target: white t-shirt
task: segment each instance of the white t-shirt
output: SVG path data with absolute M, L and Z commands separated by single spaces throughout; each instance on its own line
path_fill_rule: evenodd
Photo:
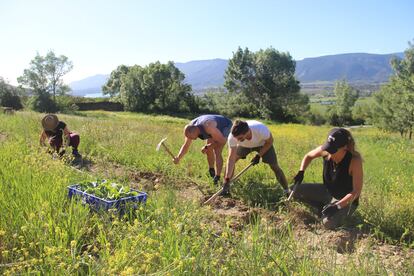
M 270 131 L 267 126 L 266 127 L 263 123 L 253 120 L 248 120 L 247 123 L 252 132 L 252 138 L 249 140 L 246 139 L 242 142 L 237 141 L 237 139 L 230 133 L 228 137 L 228 143 L 229 147 L 235 147 L 240 146 L 248 148 L 253 148 L 263 146 L 265 142 L 265 140 L 269 139 L 271 134 Z

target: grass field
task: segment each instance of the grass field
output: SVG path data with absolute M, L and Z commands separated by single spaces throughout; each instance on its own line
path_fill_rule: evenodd
M 335 97 L 324 97 L 322 98 L 311 98 L 310 101 L 310 108 L 311 112 L 325 116 L 328 110 L 328 109 L 331 105 L 326 104 L 322 104 L 322 102 L 330 102 L 335 101 Z M 361 97 L 356 101 L 355 106 L 357 105 L 364 104 L 373 104 L 375 100 L 374 99 L 373 97 Z
M 371 128 L 352 129 L 357 145 L 364 158 L 365 179 L 360 205 L 354 220 L 344 229 L 336 231 L 325 231 L 315 222 L 307 209 L 297 203 L 287 207 L 280 203 L 282 192 L 269 168 L 261 164 L 248 171 L 234 187 L 234 200 L 222 200 L 213 207 L 201 207 L 200 199 L 216 190 L 207 175 L 207 164 L 204 156 L 199 152 L 203 142 L 196 141 L 188 154 L 179 165 L 174 165 L 164 152 L 155 152 L 155 146 L 161 138 L 168 136 L 167 145 L 176 153 L 183 141 L 182 128 L 188 120 L 164 116 L 152 116 L 128 113 L 86 112 L 79 116 L 61 115 L 60 119 L 65 121 L 70 129 L 81 134 L 80 151 L 91 166 L 81 172 L 59 160 L 54 160 L 38 146 L 41 114 L 29 112 L 19 112 L 12 116 L 0 115 L 0 273 L 9 274 L 25 273 L 66 274 L 155 274 L 159 275 L 204 274 L 220 275 L 295 274 L 307 275 L 322 274 L 358 275 L 363 274 L 414 274 L 414 143 Z M 143 189 L 149 193 L 148 203 L 135 212 L 119 217 L 114 212 L 96 213 L 79 203 L 67 199 L 67 186 L 78 181 L 98 178 L 110 178 Z M 279 162 L 289 180 L 294 176 L 305 153 L 323 142 L 329 128 L 287 124 L 271 124 Z M 322 162 L 315 161 L 306 172 L 305 182 L 321 182 Z M 249 161 L 242 161 L 236 165 L 238 170 L 247 165 Z

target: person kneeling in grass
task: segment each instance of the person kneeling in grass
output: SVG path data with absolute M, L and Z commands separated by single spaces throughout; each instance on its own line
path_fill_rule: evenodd
M 294 179 L 297 186 L 293 198 L 317 208 L 318 213 L 322 218 L 322 222 L 327 229 L 334 229 L 341 225 L 345 219 L 353 214 L 359 203 L 359 199 L 363 184 L 363 172 L 361 155 L 355 149 L 355 144 L 354 139 L 349 131 L 343 128 L 334 128 L 329 132 L 327 140 L 323 145 L 316 148 L 306 154 L 301 163 L 300 169 Z M 304 177 L 304 172 L 313 159 L 323 157 L 323 184 L 301 184 Z
M 193 140 L 199 139 L 206 140 L 206 145 L 202 147 L 201 153 L 206 154 L 209 167 L 209 175 L 213 178 L 214 184 L 218 185 L 223 165 L 222 150 L 227 141 L 227 140 L 232 124 L 231 120 L 221 115 L 202 115 L 192 120 L 189 124 L 185 126 L 184 131 L 185 140 L 177 156 L 173 158 L 173 163 L 178 164 L 187 152 Z
M 40 136 L 40 146 L 46 146 L 45 140 L 47 139 L 50 146 L 62 157 L 65 152 L 65 150 L 60 151 L 63 144 L 63 135 L 65 138 L 67 146 L 72 146 L 72 153 L 75 158 L 80 158 L 81 156 L 78 151 L 78 147 L 80 142 L 80 138 L 78 134 L 70 131 L 69 130 L 64 122 L 59 120 L 57 116 L 53 114 L 47 114 L 42 120 L 42 125 L 43 129 Z
M 229 153 L 227 163 L 226 175 L 224 180 L 223 189 L 221 195 L 225 196 L 229 195 L 230 187 L 230 180 L 234 173 L 235 167 L 235 163 L 240 159 L 245 159 L 248 154 L 254 151 L 257 153 L 251 161 L 253 165 L 257 165 L 262 157 L 263 162 L 268 164 L 273 171 L 278 181 L 284 189 L 286 194 L 288 194 L 288 184 L 285 176 L 282 170 L 278 165 L 276 153 L 273 144 L 274 139 L 270 131 L 263 123 L 253 120 L 244 121 L 236 120 L 232 126 L 231 133 L 228 138 Z

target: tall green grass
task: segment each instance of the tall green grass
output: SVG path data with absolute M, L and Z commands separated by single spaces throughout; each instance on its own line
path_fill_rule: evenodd
M 228 275 L 253 274 L 388 274 L 378 257 L 368 252 L 338 260 L 335 250 L 313 250 L 308 246 L 296 242 L 289 223 L 276 227 L 258 217 L 240 231 L 233 231 L 225 219 L 217 217 L 211 210 L 191 201 L 183 201 L 168 187 L 150 194 L 147 205 L 121 219 L 114 213 L 92 213 L 83 205 L 67 199 L 67 185 L 94 177 L 75 171 L 59 160 L 53 160 L 37 147 L 41 114 L 25 112 L 13 116 L 0 115 L 0 133 L 8 135 L 0 145 L 0 272 L 12 274 L 20 273 L 65 274 L 117 274 L 152 273 L 180 275 L 185 274 L 224 274 Z M 183 141 L 182 130 L 186 120 L 163 116 L 155 117 L 125 113 L 88 112 L 81 116 L 60 116 L 70 128 L 81 134 L 81 151 L 85 156 L 121 164 L 136 170 L 160 172 L 166 175 L 169 182 L 189 178 L 208 189 L 215 190 L 207 175 L 206 159 L 199 151 L 203 143 L 197 141 L 181 164 L 176 167 L 165 153 L 155 151 L 155 146 L 162 137 L 168 136 L 167 144 L 176 152 Z M 364 157 L 365 183 L 359 214 L 372 231 L 380 237 L 411 243 L 414 220 L 413 199 L 413 144 L 391 135 L 385 135 L 373 129 L 354 130 L 358 146 Z M 328 129 L 296 125 L 271 125 L 280 164 L 289 179 L 294 175 L 304 153 L 323 142 Z M 251 169 L 235 186 L 235 195 L 252 204 L 273 208 L 280 198 L 281 191 L 270 169 L 262 164 Z M 314 162 L 306 172 L 305 181 L 321 182 L 321 163 Z M 411 273 L 414 268 L 408 264 L 396 273 Z M 244 160 L 237 165 L 238 170 L 249 162 Z

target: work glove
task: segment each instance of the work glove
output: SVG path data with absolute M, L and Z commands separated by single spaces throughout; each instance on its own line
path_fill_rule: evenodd
M 230 180 L 227 178 L 226 178 L 223 184 L 222 191 L 220 194 L 220 196 L 230 196 Z
M 258 164 L 260 161 L 261 156 L 258 154 L 254 155 L 256 156 L 251 160 L 251 163 L 253 166 Z
M 294 178 L 294 184 L 296 185 L 300 185 L 302 182 L 304 178 L 304 172 L 305 171 L 302 170 L 298 171 L 298 172 Z
M 326 205 L 325 205 L 322 210 L 322 215 L 329 218 L 335 215 L 339 210 L 338 205 L 334 203 L 330 203 Z
M 209 172 L 208 170 L 209 175 L 213 178 L 215 177 L 215 169 L 213 168 L 209 168 Z

